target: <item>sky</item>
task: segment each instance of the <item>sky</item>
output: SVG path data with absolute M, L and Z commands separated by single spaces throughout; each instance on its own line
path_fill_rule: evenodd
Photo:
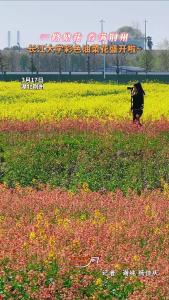
M 54 32 L 69 32 L 73 33 L 78 31 L 82 33 L 85 39 L 89 32 L 101 33 L 101 25 L 99 21 L 103 19 L 105 20 L 104 27 L 104 33 L 115 32 L 119 27 L 136 25 L 144 34 L 144 22 L 147 18 L 147 35 L 152 36 L 153 48 L 157 49 L 158 45 L 163 42 L 164 38 L 169 40 L 169 1 L 164 1 L 160 0 L 152 1 L 143 0 L 138 1 L 132 0 L 134 1 L 115 1 L 111 0 L 107 1 L 102 0 L 98 1 L 97 0 L 89 1 L 85 0 L 67 1 L 59 1 L 55 0 L 51 1 L 45 0 L 38 1 L 30 0 L 26 1 L 24 0 L 16 1 L 12 0 L 0 1 L 0 50 L 7 46 L 7 33 L 9 29 L 11 32 L 11 46 L 16 45 L 16 34 L 17 30 L 20 30 L 20 41 L 21 47 L 26 47 L 30 44 L 44 44 L 45 42 L 40 41 L 40 34 L 45 33 L 51 34 Z

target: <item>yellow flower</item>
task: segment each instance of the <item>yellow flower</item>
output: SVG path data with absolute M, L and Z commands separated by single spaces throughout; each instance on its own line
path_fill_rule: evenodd
M 57 208 L 55 208 L 54 212 L 56 216 L 60 215 L 60 210 Z
M 98 278 L 95 283 L 97 285 L 101 285 L 102 283 L 102 279 L 100 278 Z
M 63 227 L 67 229 L 68 228 L 70 227 L 70 223 L 71 223 L 69 219 L 67 218 L 59 218 L 57 219 L 58 225 L 63 225 Z
M 109 120 L 113 118 L 116 120 L 121 120 L 125 117 L 129 119 L 128 110 L 129 101 L 122 101 L 126 92 L 126 84 L 121 86 L 108 84 L 106 85 L 98 83 L 87 84 L 71 82 L 73 83 L 46 83 L 46 90 L 43 91 L 43 99 L 46 103 L 39 103 L 39 97 L 42 97 L 39 91 L 33 92 L 32 96 L 34 100 L 31 104 L 31 108 L 27 106 L 30 99 L 29 91 L 25 91 L 23 98 L 22 91 L 18 91 L 17 82 L 8 83 L 0 83 L 1 89 L 5 95 L 6 91 L 12 100 L 13 101 L 0 102 L 0 119 L 9 118 L 15 120 L 30 120 L 34 119 L 40 121 L 49 120 L 62 120 L 66 117 L 74 118 L 75 120 L 79 116 L 89 118 L 87 117 L 101 118 L 106 116 Z M 169 120 L 168 107 L 169 88 L 163 84 L 153 83 L 145 83 L 145 89 L 149 95 L 149 99 L 147 107 L 145 103 L 144 121 L 150 119 L 154 120 L 159 120 L 163 114 Z M 112 91 L 117 89 L 121 92 L 112 94 Z M 56 98 L 62 98 L 62 101 L 58 102 Z M 93 88 L 96 94 L 92 96 Z M 151 91 L 153 90 L 157 92 L 153 94 Z M 111 102 L 109 95 L 111 92 Z M 162 99 L 162 105 L 159 99 Z M 86 96 L 91 93 L 90 97 Z M 84 102 L 84 98 L 88 100 Z
M 83 191 L 86 192 L 90 191 L 89 186 L 87 182 L 84 182 L 82 186 Z
M 94 215 L 94 217 L 93 224 L 97 224 L 100 225 L 104 223 L 106 219 L 104 215 L 98 210 L 95 210 Z
M 49 250 L 48 257 L 50 259 L 51 259 L 55 257 L 55 254 L 53 250 L 51 250 L 50 252 Z
M 2 215 L 0 215 L 0 223 L 3 223 L 5 219 L 6 218 Z
M 80 248 L 80 241 L 78 240 L 73 240 L 72 243 L 73 248 L 76 249 Z
M 18 220 L 16 223 L 16 226 L 20 228 L 21 226 L 21 221 Z
M 69 219 L 65 218 L 67 219 L 64 219 L 63 224 L 64 228 L 67 228 L 65 229 L 69 228 L 70 224 L 71 223 Z
M 46 241 L 47 243 L 48 239 L 48 236 L 45 234 L 46 233 L 41 231 L 39 234 L 39 236 L 41 240 L 42 241 Z
M 161 233 L 161 232 L 160 228 L 156 227 L 154 230 L 155 235 L 156 234 Z
M 155 217 L 156 215 L 155 211 L 149 206 L 151 205 L 146 205 L 145 208 L 145 215 L 151 218 L 151 217 Z
M 74 244 L 79 244 L 79 240 L 76 240 L 76 239 L 71 242 Z
M 114 268 L 117 270 L 121 270 L 122 266 L 121 265 L 117 263 L 117 264 L 114 265 Z
M 34 185 L 38 182 L 37 181 L 34 177 L 32 180 L 33 185 Z
M 7 182 L 4 181 L 3 185 L 4 189 L 2 190 L 4 190 L 9 187 L 8 186 Z
M 117 231 L 121 231 L 122 230 L 124 225 L 124 224 L 127 222 L 123 221 L 120 223 L 111 223 L 108 228 L 109 228 L 110 232 L 111 233 Z
M 68 194 L 71 199 L 73 197 L 75 193 L 71 191 L 68 191 Z
M 28 245 L 27 242 L 24 242 L 23 244 L 23 248 L 26 249 L 28 249 Z
M 49 227 L 49 223 L 47 219 L 45 222 L 45 227 L 48 228 Z
M 51 247 L 55 245 L 55 236 L 51 236 L 49 239 L 49 244 Z
M 58 219 L 57 217 L 57 221 L 58 225 L 62 225 L 63 223 L 63 218 L 59 217 Z
M 29 236 L 30 240 L 32 240 L 36 238 L 36 235 L 34 231 L 32 231 Z
M 134 255 L 133 260 L 136 262 L 140 261 L 140 259 L 139 255 Z
M 37 214 L 36 218 L 38 222 L 38 223 L 42 221 L 44 217 L 44 213 L 42 212 L 41 212 Z
M 167 183 L 165 183 L 163 187 L 164 189 L 164 194 L 165 196 L 169 196 L 169 184 Z M 169 200 L 169 197 L 168 198 Z
M 164 195 L 169 196 L 169 184 L 166 182 L 165 181 L 163 178 L 160 179 L 161 185 L 164 191 Z
M 135 274 L 134 276 L 131 276 L 128 278 L 129 282 L 135 283 L 136 281 L 137 283 L 137 279 Z
M 167 227 L 165 228 L 169 230 L 169 224 L 168 224 L 164 227 Z
M 21 186 L 18 181 L 17 183 L 16 181 L 15 188 L 18 192 L 21 188 Z

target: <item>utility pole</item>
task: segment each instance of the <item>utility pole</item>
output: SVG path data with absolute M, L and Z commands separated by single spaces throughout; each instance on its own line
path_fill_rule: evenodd
M 145 52 L 146 50 L 147 37 L 147 27 L 146 29 L 147 25 L 146 27 L 147 23 L 147 20 L 145 18 Z
M 33 56 L 33 52 L 31 55 L 31 73 L 33 74 L 34 69 Z
M 103 70 L 104 78 L 105 80 L 105 54 L 103 54 L 103 68 L 104 72 Z M 102 18 L 99 22 L 101 23 L 101 33 L 103 33 L 103 23 L 105 22 Z M 101 42 L 102 44 L 103 46 L 103 41 Z
M 87 58 L 87 62 L 86 60 L 87 64 L 87 71 L 89 76 L 90 72 L 90 55 L 88 53 Z M 86 47 L 87 45 L 87 39 L 86 41 Z
M 147 48 L 146 50 L 147 46 L 146 48 L 147 44 L 146 46 L 147 42 L 147 21 L 145 18 L 145 59 L 146 73 L 147 76 Z

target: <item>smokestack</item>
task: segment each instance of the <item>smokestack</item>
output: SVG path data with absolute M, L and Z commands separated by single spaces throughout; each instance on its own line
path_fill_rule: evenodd
M 18 29 L 17 34 L 17 45 L 20 45 L 20 31 Z
M 11 31 L 8 31 L 8 48 L 12 47 L 11 46 Z

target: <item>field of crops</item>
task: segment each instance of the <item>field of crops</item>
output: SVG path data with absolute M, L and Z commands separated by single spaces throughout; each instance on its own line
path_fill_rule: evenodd
M 146 95 L 141 127 L 132 123 L 132 116 L 129 112 L 130 108 L 130 94 L 127 90 L 127 85 L 95 83 L 46 83 L 43 91 L 22 91 L 18 82 L 4 83 L 0 82 L 0 300 L 36 299 L 59 300 L 107 299 L 136 300 L 169 300 L 169 138 L 169 88 L 168 84 L 150 83 L 143 84 Z
M 126 90 L 127 85 L 119 85 L 112 83 L 111 84 L 95 83 L 88 84 L 82 83 L 44 83 L 44 90 L 36 91 L 29 90 L 24 92 L 20 88 L 19 82 L 7 83 L 0 82 L 0 120 L 6 118 L 14 120 L 30 120 L 34 119 L 39 121 L 50 120 L 60 120 L 66 118 L 95 118 L 104 119 L 106 118 L 120 120 L 125 118 L 130 119 L 129 108 L 130 110 L 130 92 Z M 145 110 L 143 120 L 159 120 L 163 116 L 169 119 L 169 109 L 168 105 L 169 91 L 169 85 L 156 83 L 145 83 L 144 88 L 146 93 L 145 100 Z

